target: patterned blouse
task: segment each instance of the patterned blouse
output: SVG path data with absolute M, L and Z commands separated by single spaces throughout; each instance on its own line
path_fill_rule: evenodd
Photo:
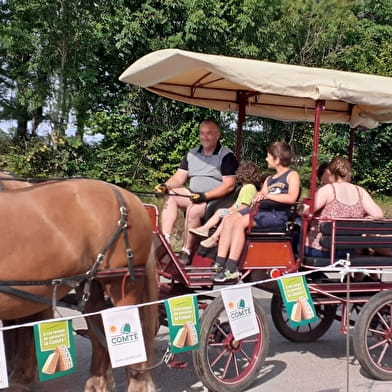
M 357 190 L 359 198 L 355 204 L 346 204 L 337 200 L 336 197 L 336 192 L 334 184 L 329 184 L 332 186 L 334 198 L 324 206 L 320 213 L 319 217 L 324 219 L 343 218 L 363 218 L 365 214 L 365 211 L 362 204 L 362 195 L 359 188 L 355 186 Z M 313 221 L 308 234 L 306 242 L 306 246 L 320 250 L 328 250 L 321 246 L 319 242 L 322 235 L 319 230 L 319 227 L 322 222 L 318 221 Z

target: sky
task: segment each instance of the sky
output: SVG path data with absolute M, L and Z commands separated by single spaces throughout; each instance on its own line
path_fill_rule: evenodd
M 0 130 L 7 133 L 11 132 L 13 128 L 15 128 L 17 124 L 15 120 L 0 120 Z M 103 139 L 103 135 L 99 134 L 95 135 L 84 134 L 84 141 L 89 144 L 99 143 Z M 38 135 L 45 136 L 49 134 L 53 130 L 48 122 L 42 122 L 38 128 Z M 66 130 L 66 136 L 75 136 L 76 129 L 71 123 Z

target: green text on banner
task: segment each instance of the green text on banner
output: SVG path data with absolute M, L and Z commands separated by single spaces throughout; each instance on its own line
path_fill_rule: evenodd
M 33 326 L 37 361 L 38 366 L 39 380 L 43 381 L 63 376 L 72 373 L 76 370 L 75 351 L 74 342 L 72 332 L 72 323 L 69 319 L 68 321 L 58 321 L 38 324 Z
M 184 352 L 198 348 L 199 344 L 200 326 L 197 298 L 192 295 L 169 299 L 165 301 L 165 305 L 168 321 L 171 345 L 171 352 L 174 353 Z
M 279 279 L 278 283 L 284 304 L 289 318 L 289 322 L 292 327 L 295 327 L 311 323 L 317 321 L 316 311 L 304 276 L 295 276 Z

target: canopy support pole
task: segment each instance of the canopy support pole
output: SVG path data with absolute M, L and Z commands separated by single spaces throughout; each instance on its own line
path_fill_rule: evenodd
M 238 161 L 240 163 L 241 155 L 242 143 L 243 125 L 245 121 L 246 112 L 247 96 L 246 92 L 242 91 L 238 91 L 237 93 L 238 113 L 237 130 L 236 149 L 236 157 Z
M 355 132 L 357 128 L 350 128 L 350 137 L 349 150 L 349 154 L 348 158 L 351 166 L 352 166 L 353 157 L 354 147 L 355 136 Z
M 310 188 L 310 214 L 313 215 L 314 211 L 314 200 L 317 184 L 317 177 L 316 172 L 317 174 L 318 160 L 319 143 L 320 127 L 320 123 L 321 111 L 325 109 L 325 100 L 317 100 L 316 102 L 314 124 L 313 150 L 312 161 L 312 172 Z

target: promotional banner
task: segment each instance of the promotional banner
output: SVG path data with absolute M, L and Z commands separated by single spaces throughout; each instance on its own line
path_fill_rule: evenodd
M 233 335 L 236 340 L 240 340 L 259 333 L 260 332 L 255 312 L 251 287 L 246 287 L 242 288 L 235 288 L 228 290 L 222 290 L 222 297 Z
M 170 351 L 174 353 L 184 352 L 198 348 L 199 344 L 200 327 L 198 307 L 197 298 L 190 295 L 182 297 L 170 299 L 165 301 L 165 306 L 168 322 L 171 346 Z
M 281 278 L 278 282 L 281 294 L 289 319 L 289 324 L 293 327 L 299 326 L 317 321 L 316 311 L 304 276 L 294 276 L 296 277 Z
M 113 368 L 124 366 L 146 361 L 147 359 L 138 307 L 124 309 L 118 308 L 111 308 L 106 310 L 101 313 L 111 362 Z
M 39 380 L 43 381 L 63 376 L 72 373 L 76 370 L 76 359 L 74 343 L 72 332 L 72 323 L 69 319 L 68 321 L 60 321 L 47 323 L 43 323 L 33 326 L 37 361 L 38 366 Z
M 3 331 L 0 331 L 0 389 L 9 387 L 8 381 L 7 370 L 7 366 L 5 352 L 3 335 Z

